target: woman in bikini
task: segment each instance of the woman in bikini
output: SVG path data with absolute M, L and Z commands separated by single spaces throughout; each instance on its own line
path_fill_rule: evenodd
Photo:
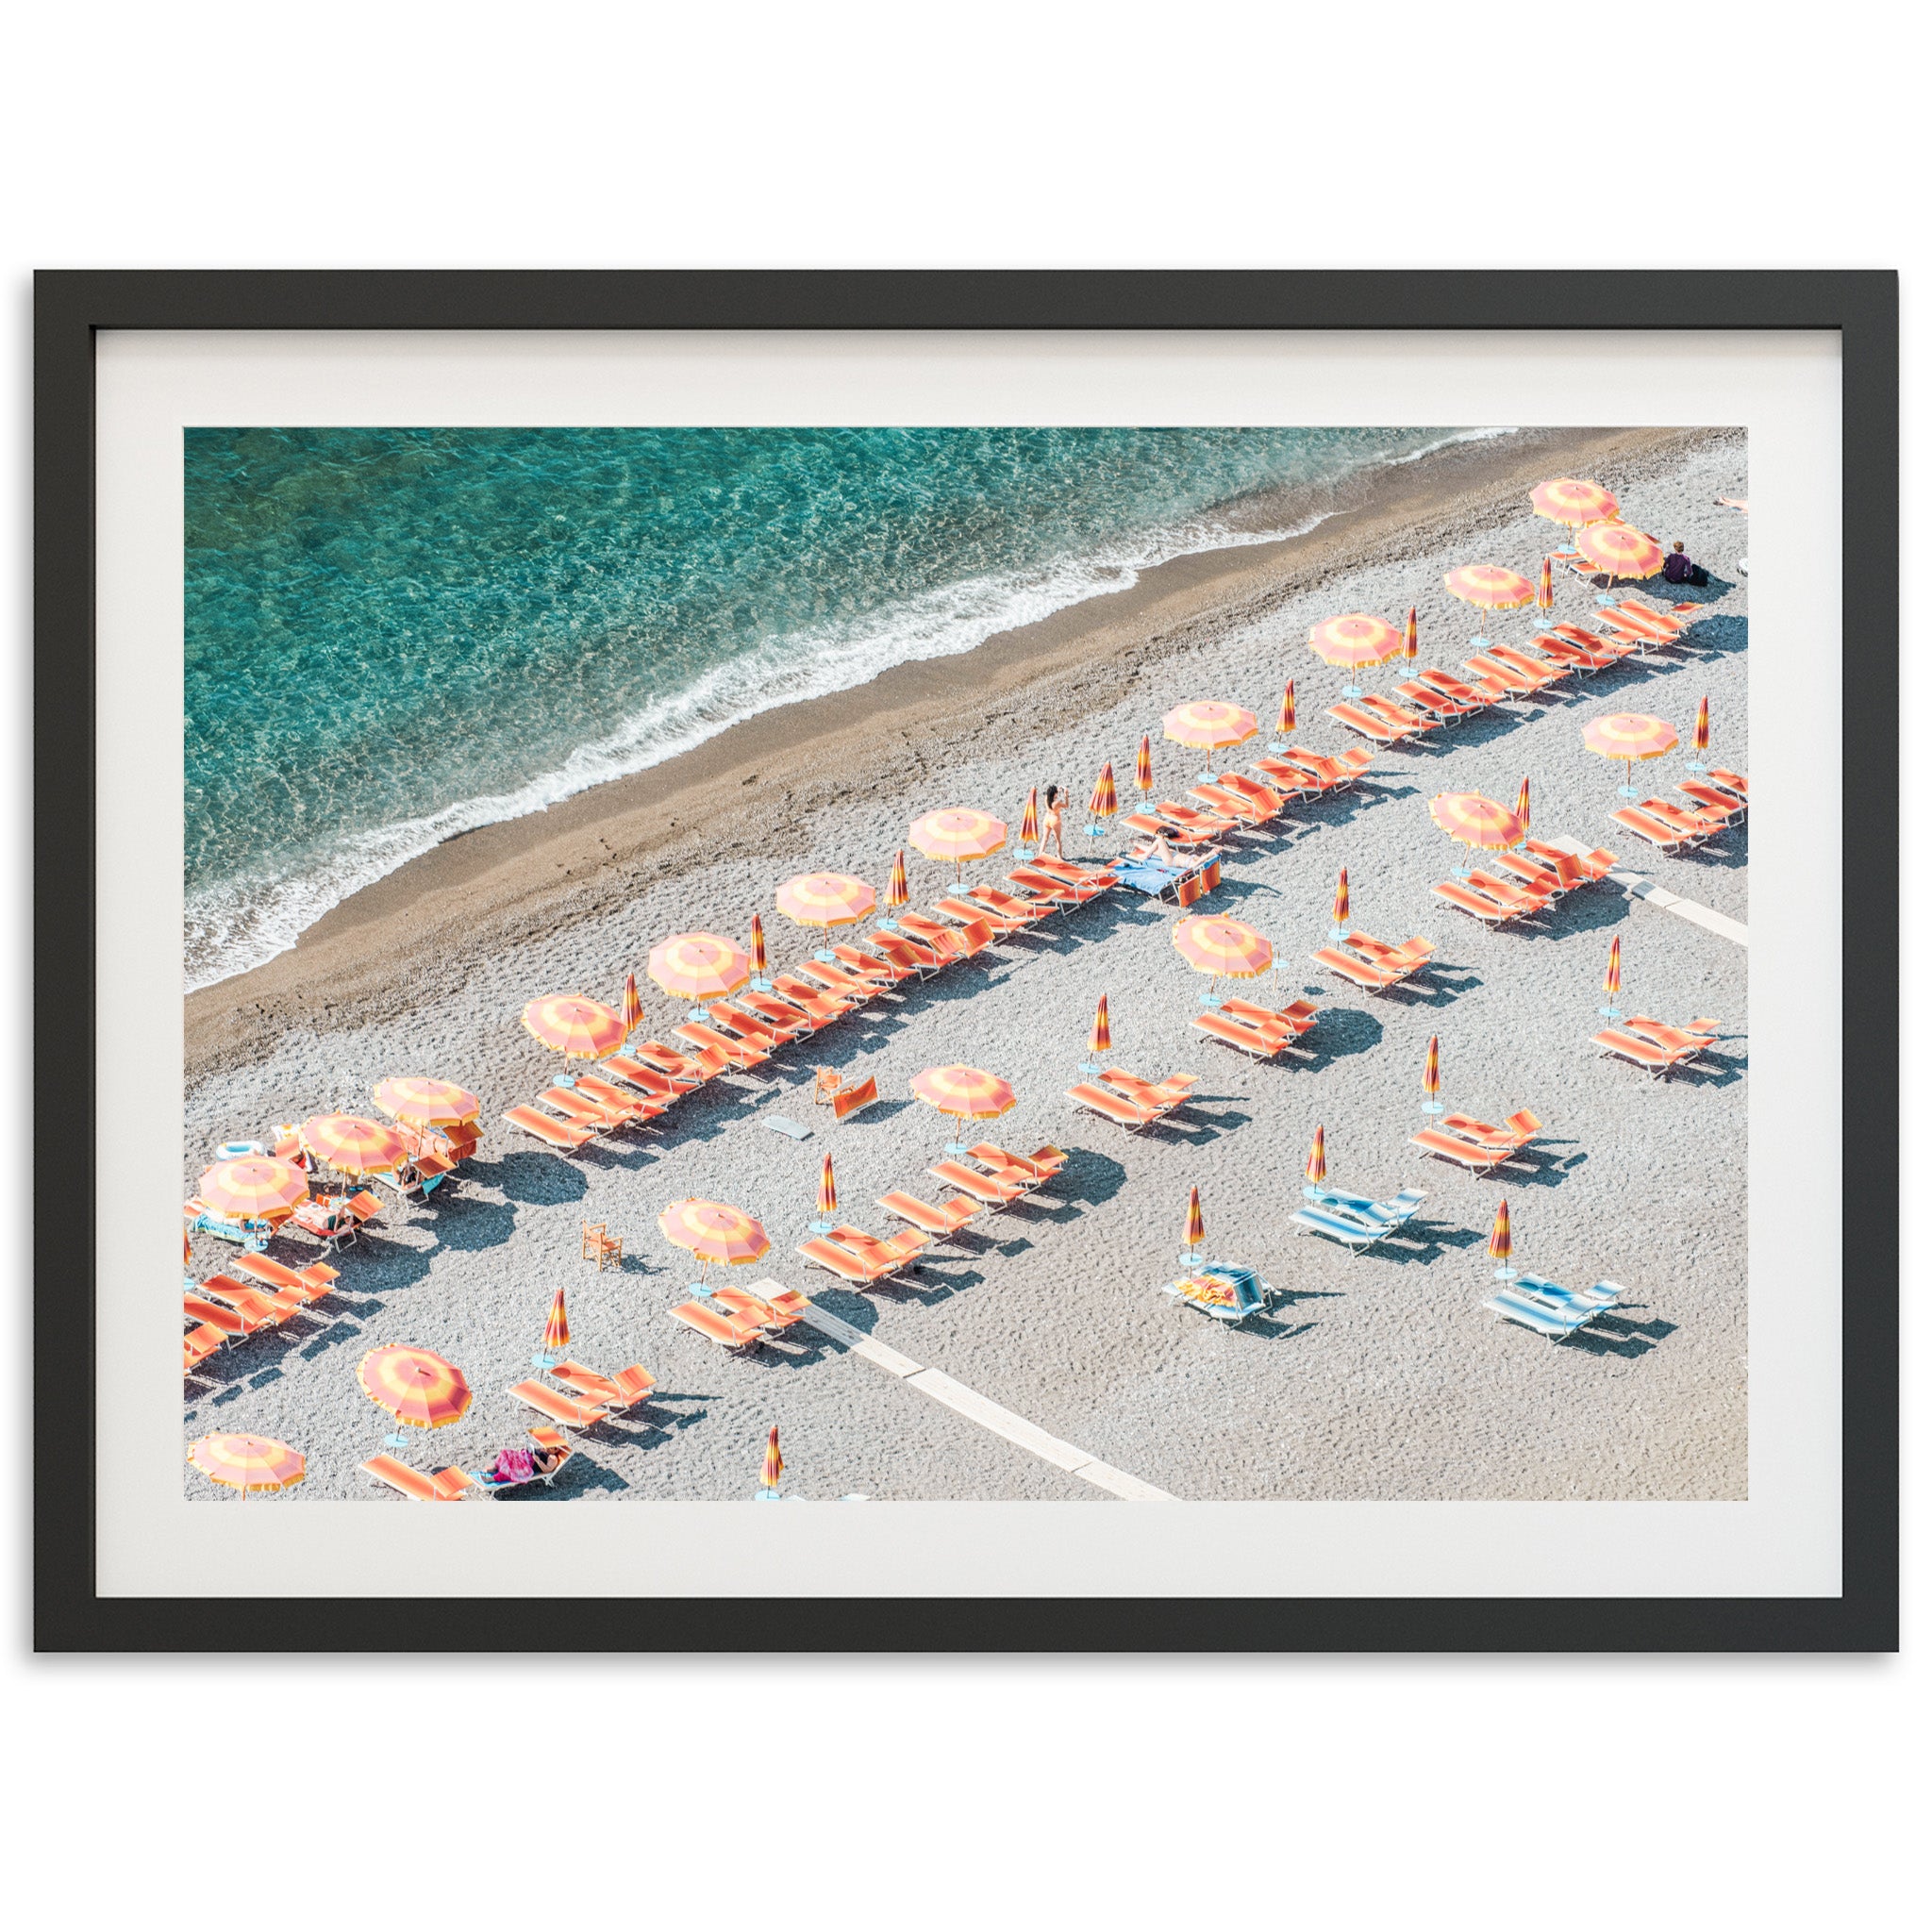
M 1063 861 L 1065 857 L 1061 841 L 1062 834 L 1063 806 L 1060 802 L 1064 794 L 1057 784 L 1050 783 L 1046 789 L 1045 801 L 1046 808 L 1041 843 L 1041 851 L 1050 842 L 1057 854 Z

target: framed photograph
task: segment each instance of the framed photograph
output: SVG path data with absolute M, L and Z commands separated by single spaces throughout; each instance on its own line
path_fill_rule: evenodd
M 1895 1104 L 1896 753 L 1868 729 L 1897 673 L 1897 291 L 1891 275 L 55 274 L 37 283 L 37 1120 L 36 1224 L 36 1641 L 42 1649 L 184 1649 L 243 1605 L 296 1649 L 682 1649 L 707 1609 L 808 1649 L 1886 1650 L 1896 1639 L 1896 1203 Z

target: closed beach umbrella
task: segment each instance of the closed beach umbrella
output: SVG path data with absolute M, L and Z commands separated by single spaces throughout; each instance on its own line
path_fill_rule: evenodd
M 876 905 L 876 893 L 869 884 L 854 875 L 821 872 L 793 876 L 778 886 L 774 900 L 778 910 L 795 924 L 824 928 L 851 925 L 871 916 Z
M 1637 796 L 1636 789 L 1629 781 L 1633 762 L 1662 757 L 1678 743 L 1676 731 L 1664 721 L 1647 714 L 1616 713 L 1591 720 L 1581 728 L 1585 747 L 1600 756 L 1625 762 L 1625 783 L 1620 790 L 1621 795 Z
M 707 1199 L 692 1197 L 669 1205 L 658 1217 L 658 1224 L 669 1241 L 692 1253 L 707 1269 L 710 1264 L 743 1265 L 758 1260 L 770 1251 L 770 1241 L 761 1224 L 741 1208 Z
M 1096 823 L 1089 828 L 1097 834 L 1100 829 L 1100 823 L 1111 818 L 1119 809 L 1115 780 L 1110 761 L 1104 763 L 1099 772 L 1090 801 L 1090 817 Z
M 1530 793 L 1529 781 L 1526 775 L 1520 782 L 1518 798 L 1516 803 L 1515 813 L 1526 835 L 1530 823 Z
M 1573 528 L 1616 518 L 1619 511 L 1618 498 L 1601 485 L 1585 479 L 1559 478 L 1543 481 L 1529 492 L 1534 513 Z
M 1332 924 L 1337 928 L 1345 927 L 1350 916 L 1350 893 L 1346 868 L 1342 867 L 1339 872 L 1332 910 Z
M 1276 736 L 1285 738 L 1296 730 L 1295 686 L 1293 678 L 1290 678 L 1286 683 L 1282 701 L 1277 719 Z
M 634 971 L 627 973 L 623 1000 L 622 1017 L 627 1037 L 643 1024 L 641 1003 Z
M 192 1269 L 192 1249 L 191 1237 L 185 1225 L 182 1236 L 183 1245 L 183 1269 Z
M 609 1007 L 579 995 L 548 995 L 529 1002 L 522 1013 L 522 1023 L 526 1030 L 543 1045 L 569 1058 L 599 1058 L 617 1050 L 626 1037 L 623 1017 Z
M 1436 1102 L 1440 1090 L 1441 1078 L 1439 1040 L 1437 1036 L 1431 1036 L 1428 1041 L 1424 1071 L 1423 1083 L 1426 1100 L 1430 1102 Z
M 1516 1272 L 1508 1266 L 1512 1251 L 1512 1241 L 1508 1208 L 1506 1196 L 1499 1203 L 1487 1247 L 1488 1257 L 1501 1264 L 1496 1271 L 1497 1276 L 1506 1277 Z
M 468 1410 L 473 1393 L 461 1371 L 438 1354 L 416 1346 L 390 1344 L 368 1351 L 358 1365 L 358 1378 L 366 1394 L 398 1422 L 408 1426 L 433 1429 L 456 1423 Z
M 887 891 L 886 904 L 889 910 L 895 911 L 905 907 L 910 901 L 903 847 L 896 852 Z
M 1099 996 L 1090 1037 L 1090 1052 L 1095 1057 L 1111 1052 L 1111 1040 L 1108 995 L 1104 993 Z
M 1710 741 L 1709 699 L 1707 695 L 1701 698 L 1693 730 L 1693 749 L 1700 758 L 1709 750 Z
M 754 911 L 750 921 L 750 956 L 752 970 L 755 975 L 762 977 L 767 970 L 764 934 L 760 915 Z
M 408 1157 L 408 1147 L 394 1128 L 369 1119 L 340 1114 L 311 1117 L 301 1124 L 300 1141 L 321 1162 L 345 1174 L 358 1175 L 391 1171 Z
M 1195 914 L 1177 922 L 1173 931 L 1173 943 L 1194 972 L 1209 974 L 1211 980 L 1208 1000 L 1213 1001 L 1219 977 L 1254 978 L 1270 969 L 1273 959 L 1272 942 L 1252 926 L 1219 914 Z
M 1217 750 L 1240 744 L 1256 735 L 1258 727 L 1254 712 L 1224 701 L 1203 700 L 1182 704 L 1163 716 L 1163 735 L 1170 740 L 1197 749 Z
M 1526 829 L 1524 820 L 1503 804 L 1477 792 L 1438 794 L 1429 807 L 1433 821 L 1455 841 L 1480 850 L 1507 850 L 1522 842 Z
M 395 1076 L 377 1082 L 372 1093 L 375 1105 L 391 1117 L 412 1125 L 443 1127 L 475 1121 L 482 1105 L 477 1095 L 453 1082 L 411 1076 Z
M 546 1320 L 542 1343 L 544 1354 L 552 1356 L 559 1355 L 570 1346 L 571 1336 L 566 1308 L 564 1288 L 560 1283 L 556 1290 Z
M 945 808 L 929 813 L 911 824 L 908 841 L 927 858 L 956 863 L 956 879 L 964 861 L 986 857 L 1005 847 L 1008 831 L 1006 824 L 987 813 L 973 808 Z
M 770 1426 L 760 1478 L 761 1487 L 768 1491 L 774 1491 L 780 1482 L 785 1466 L 779 1444 L 779 1426 L 774 1424 Z
M 250 1491 L 284 1491 L 303 1481 L 306 1471 L 305 1456 L 278 1440 L 234 1433 L 215 1433 L 197 1441 L 188 1452 L 188 1461 L 216 1483 L 237 1489 L 244 1496 Z
M 839 1208 L 832 1156 L 828 1152 L 824 1156 L 818 1189 L 817 1205 L 820 1218 L 828 1221 L 837 1215 Z
M 308 1175 L 293 1162 L 272 1157 L 242 1157 L 218 1163 L 202 1173 L 198 1194 L 214 1212 L 233 1219 L 275 1222 L 284 1219 L 308 1196 Z
M 734 941 L 715 933 L 697 931 L 675 935 L 653 949 L 647 959 L 647 975 L 665 992 L 674 997 L 698 1001 L 724 998 L 747 986 L 751 974 L 749 958 Z
M 1404 629 L 1404 646 L 1403 655 L 1406 660 L 1413 662 L 1419 655 L 1419 631 L 1416 607 L 1409 607 Z
M 1325 1158 L 1325 1131 L 1323 1125 L 1317 1124 L 1310 1150 L 1305 1168 L 1305 1176 L 1310 1184 L 1320 1186 L 1325 1182 L 1327 1171 Z
M 1137 755 L 1135 783 L 1138 790 L 1148 794 L 1154 788 L 1154 781 L 1150 736 L 1143 734 Z
M 1554 594 L 1551 558 L 1546 555 L 1541 561 L 1536 603 L 1539 609 L 1546 611 L 1554 608 Z
M 1521 575 L 1496 565 L 1479 564 L 1461 567 L 1445 575 L 1444 585 L 1457 598 L 1486 611 L 1521 608 L 1535 601 L 1536 588 Z
M 1191 1250 L 1206 1242 L 1205 1224 L 1198 1184 L 1191 1188 L 1182 1244 Z
M 1040 842 L 1038 799 L 1038 786 L 1030 787 L 1024 809 L 1020 837 L 1023 845 L 1037 847 Z
M 990 1072 L 961 1063 L 926 1068 L 911 1079 L 910 1088 L 915 1097 L 946 1115 L 962 1119 L 991 1119 L 1002 1115 L 1018 1103 L 1014 1090 L 1008 1082 Z
M 1648 577 L 1663 568 L 1664 552 L 1655 539 L 1621 521 L 1593 525 L 1577 532 L 1576 548 L 1586 559 L 1615 577 Z
M 1621 936 L 1613 938 L 1601 988 L 1613 1004 L 1601 1011 L 1608 1017 L 1616 1013 L 1614 1003 L 1621 991 Z

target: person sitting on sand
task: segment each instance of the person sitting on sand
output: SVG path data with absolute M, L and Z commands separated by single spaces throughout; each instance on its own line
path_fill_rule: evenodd
M 1674 584 L 1685 584 L 1701 587 L 1708 583 L 1707 572 L 1685 555 L 1685 544 L 1680 541 L 1674 542 L 1672 550 L 1665 559 L 1662 575 L 1666 581 Z

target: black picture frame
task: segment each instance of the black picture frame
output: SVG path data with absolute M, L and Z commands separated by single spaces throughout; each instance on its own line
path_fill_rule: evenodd
M 95 988 L 94 343 L 99 330 L 567 329 L 1191 330 L 1835 330 L 1842 351 L 1843 525 L 1863 562 L 1843 575 L 1844 898 L 1859 908 L 1857 945 L 1843 944 L 1845 1111 L 1882 1122 L 1897 1113 L 1897 741 L 1869 725 L 1893 713 L 1898 664 L 1898 286 L 1892 272 L 56 272 L 35 281 L 35 1110 L 68 1130 L 38 1146 L 35 1177 L 35 1441 L 63 1447 L 35 1459 L 34 1641 L 40 1651 L 170 1651 L 205 1647 L 206 1602 L 95 1595 L 93 1045 L 66 1017 L 92 1009 Z M 1542 1600 L 1477 1598 L 791 1599 L 762 1624 L 804 1650 L 1076 1651 L 1188 1650 L 1521 1651 L 1524 1631 L 1568 1630 L 1590 1651 L 1884 1651 L 1896 1648 L 1898 1622 L 1897 1145 L 1882 1133 L 1866 1140 L 1844 1174 L 1845 1276 L 1859 1283 L 1842 1307 L 1842 1594 L 1835 1598 Z M 498 1650 L 516 1619 L 494 1598 L 225 1599 L 228 1627 L 274 1627 L 277 1651 Z M 676 1599 L 548 1599 L 541 1647 L 559 1651 L 684 1649 L 713 1614 L 757 1615 L 754 1603 Z

